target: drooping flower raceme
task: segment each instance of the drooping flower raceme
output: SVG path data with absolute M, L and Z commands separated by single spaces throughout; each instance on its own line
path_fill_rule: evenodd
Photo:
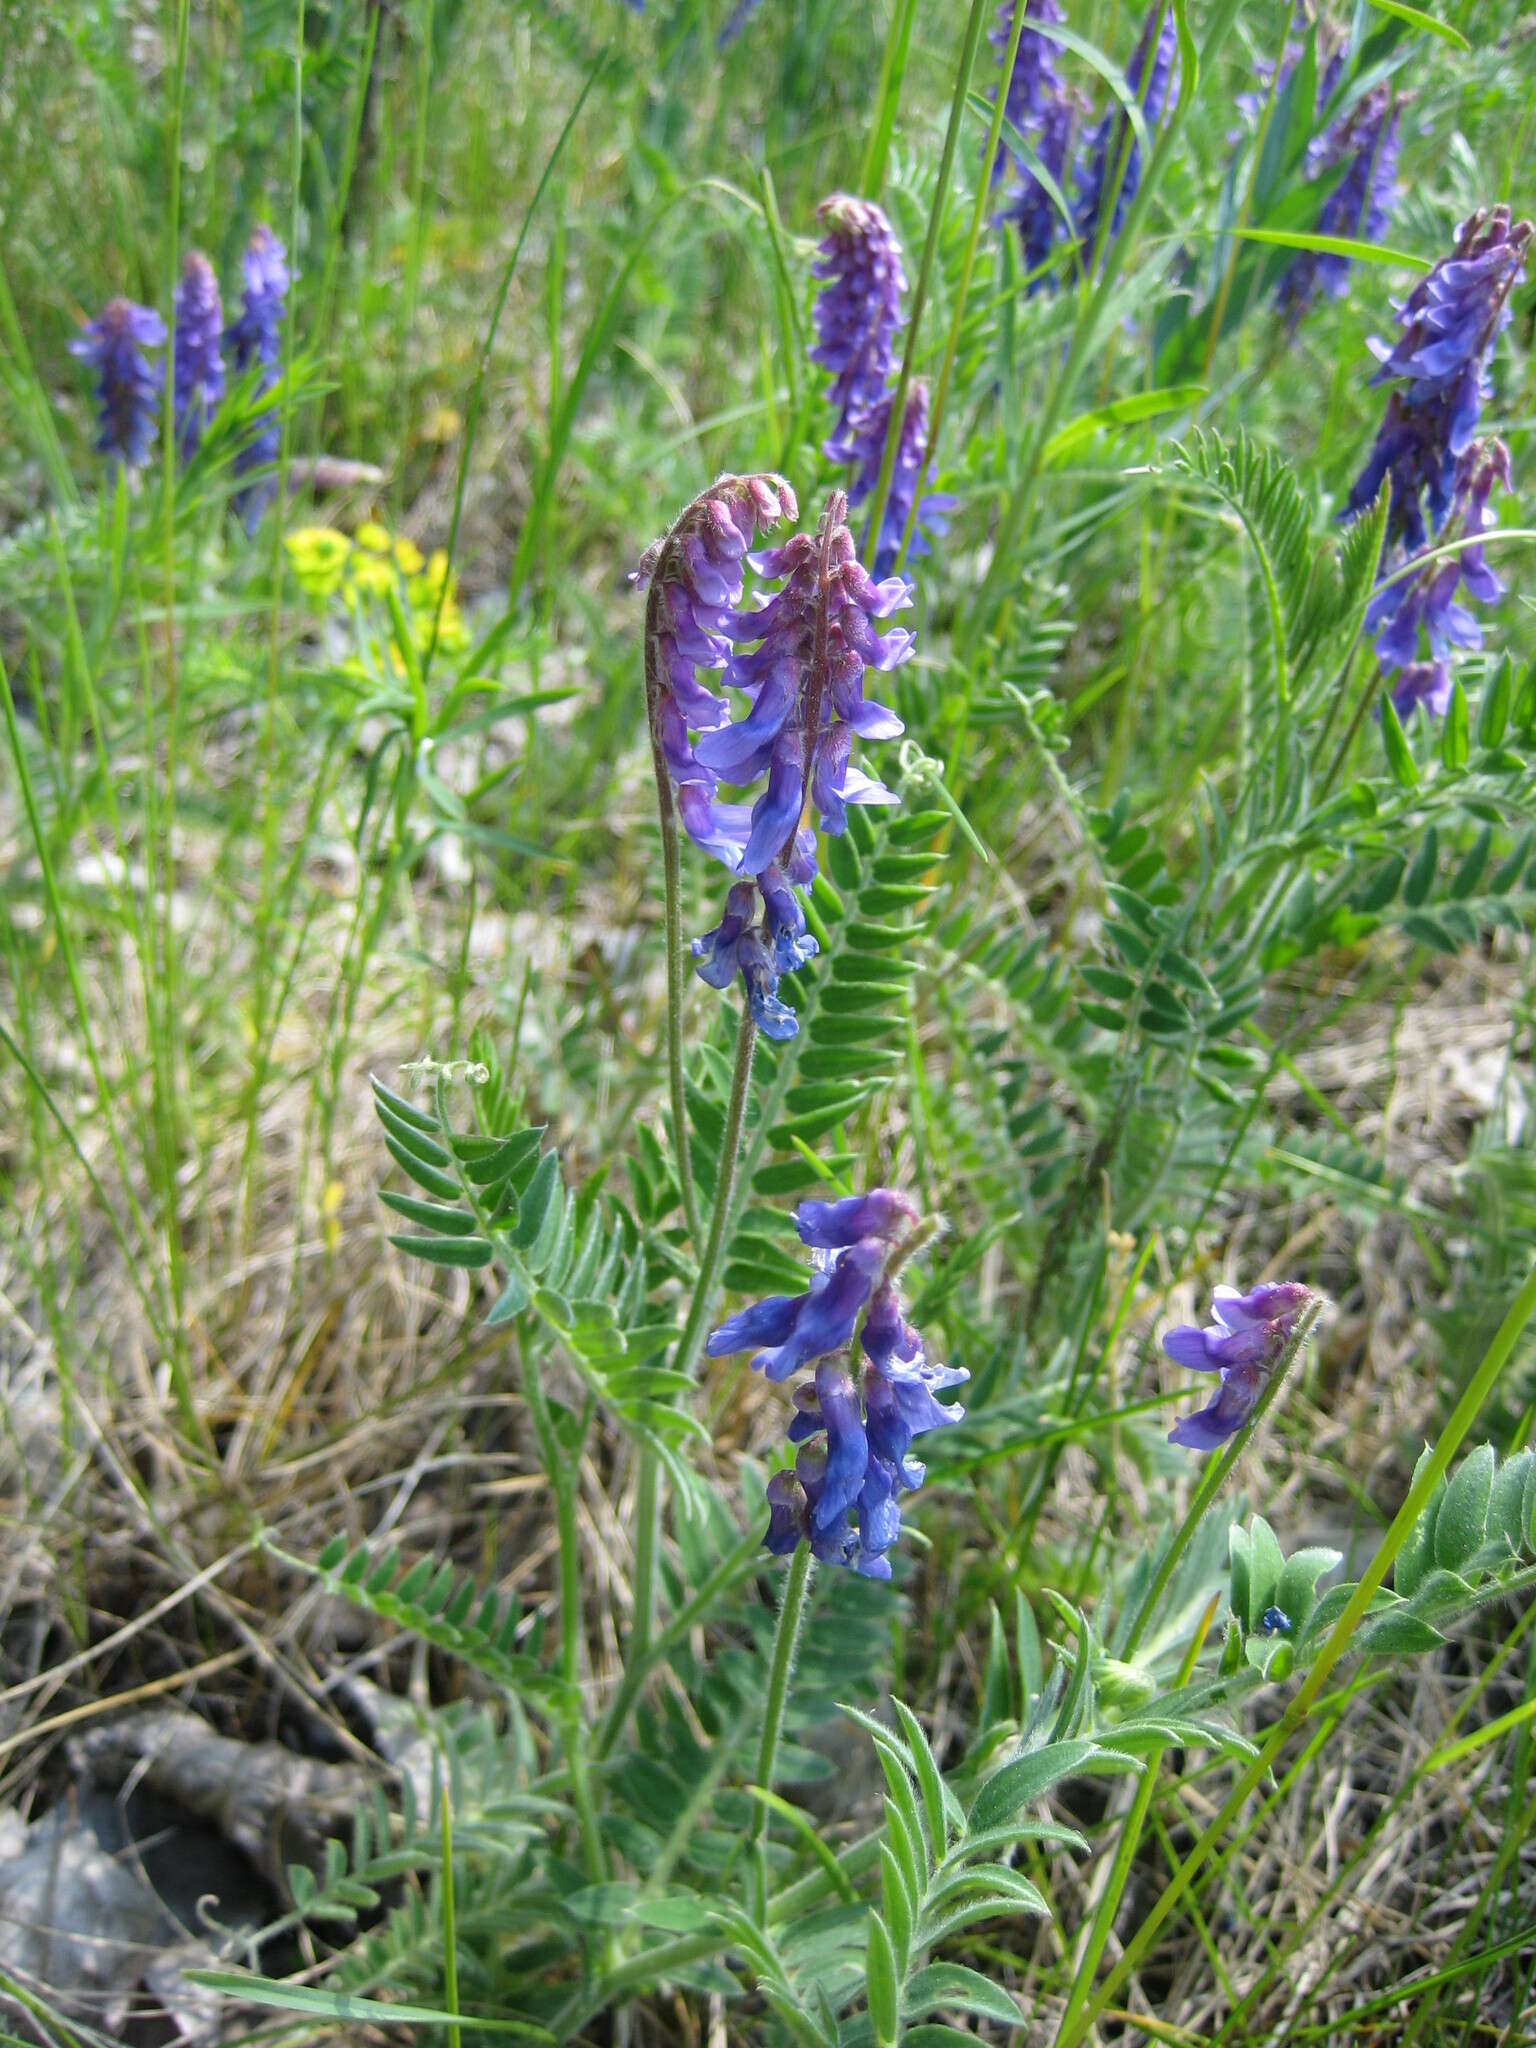
M 824 283 L 815 306 L 816 344 L 810 351 L 811 360 L 834 373 L 825 395 L 837 409 L 838 421 L 823 450 L 830 460 L 841 463 L 858 461 L 857 429 L 864 416 L 882 400 L 892 364 L 895 338 L 902 324 L 902 295 L 906 286 L 901 249 L 886 214 L 873 202 L 837 193 L 820 203 L 816 215 L 824 230 L 812 274 Z
M 1379 242 L 1387 227 L 1396 201 L 1399 115 L 1390 84 L 1377 85 L 1320 136 L 1308 151 L 1308 164 L 1322 174 L 1347 161 L 1348 168 L 1319 211 L 1316 234 Z M 1286 267 L 1276 288 L 1277 305 L 1293 326 L 1321 293 L 1337 298 L 1346 292 L 1351 259 L 1332 251 L 1303 251 Z
M 817 1558 L 882 1581 L 891 1577 L 889 1554 L 902 1526 L 899 1495 L 921 1487 L 926 1469 L 907 1455 L 917 1435 L 961 1420 L 964 1411 L 935 1397 L 969 1378 L 963 1369 L 928 1364 L 921 1336 L 905 1319 L 896 1279 L 903 1261 L 929 1234 L 913 1204 L 898 1191 L 877 1188 L 862 1196 L 802 1203 L 796 1213 L 797 1230 L 816 1260 L 808 1290 L 801 1295 L 772 1297 L 730 1316 L 707 1340 L 713 1357 L 753 1350 L 752 1368 L 778 1384 L 811 1367 L 814 1377 L 796 1387 L 788 1440 L 799 1447 L 793 1470 L 778 1471 L 766 1487 L 770 1517 L 764 1545 L 776 1555 L 788 1555 L 806 1541 Z
M 1182 1419 L 1169 1433 L 1169 1441 L 1200 1451 L 1213 1451 L 1237 1433 L 1247 1422 L 1294 1336 L 1298 1320 L 1314 1298 L 1308 1288 L 1297 1282 L 1263 1283 L 1244 1294 L 1229 1285 L 1218 1285 L 1213 1292 L 1211 1325 L 1180 1325 L 1162 1339 L 1164 1352 L 1186 1369 L 1219 1374 L 1220 1385 L 1208 1406 Z
M 206 424 L 221 400 L 225 387 L 225 370 L 221 352 L 224 324 L 218 281 L 207 257 L 195 250 L 188 255 L 175 296 L 175 328 L 173 346 L 174 401 L 177 442 L 185 461 L 200 443 Z
M 242 260 L 243 284 L 241 311 L 225 335 L 231 365 L 237 377 L 258 369 L 257 390 L 264 395 L 276 385 L 281 354 L 281 329 L 290 279 L 284 246 L 268 227 L 261 225 L 254 232 Z M 281 443 L 280 425 L 274 411 L 262 412 L 254 435 L 237 454 L 234 465 L 237 475 L 269 467 L 277 460 Z M 237 493 L 234 505 L 250 531 L 276 488 L 269 476 Z
M 649 587 L 646 621 L 647 711 L 659 788 L 670 786 L 684 830 L 694 842 L 736 873 L 751 823 L 749 808 L 717 799 L 719 774 L 696 753 L 696 739 L 727 726 L 729 704 L 699 679 L 698 670 L 721 671 L 732 661 L 733 610 L 743 595 L 743 563 L 758 532 L 799 515 L 794 492 L 781 476 L 726 476 L 693 502 L 667 535 L 647 550 L 633 580 Z M 779 978 L 815 953 L 791 880 L 807 885 L 815 875 L 814 834 L 797 829 L 778 862 L 730 890 L 721 924 L 692 946 L 701 978 L 722 989 L 739 973 L 753 1018 L 767 1036 L 784 1039 L 796 1031 L 794 1013 L 778 999 Z
M 746 717 L 703 736 L 694 751 L 705 766 L 738 786 L 767 775 L 766 787 L 751 808 L 733 867 L 743 875 L 760 876 L 790 849 L 808 802 L 824 830 L 837 836 L 846 828 L 846 805 L 895 803 L 894 795 L 851 763 L 852 740 L 893 738 L 904 729 L 894 711 L 863 696 L 866 670 L 890 671 L 910 657 L 913 636 L 897 626 L 880 635 L 875 625 L 911 602 L 911 586 L 899 578 L 876 583 L 860 565 L 845 519 L 846 500 L 834 491 L 815 534 L 799 534 L 753 559 L 755 568 L 782 587 L 759 608 L 731 613 L 724 628 L 737 645 L 724 679 L 752 700 Z
M 1139 143 L 1128 139 L 1126 118 L 1117 103 L 1102 118 L 1088 140 L 1088 160 L 1079 184 L 1079 203 L 1074 210 L 1078 235 L 1090 256 L 1100 242 L 1104 210 L 1124 155 L 1126 164 L 1113 203 L 1108 233 L 1117 235 L 1141 182 L 1142 168 Z M 1127 83 L 1140 104 L 1149 134 L 1156 131 L 1176 84 L 1178 45 L 1173 9 L 1160 0 L 1153 0 L 1127 71 Z
M 1498 334 L 1511 318 L 1509 299 L 1524 265 L 1533 230 L 1530 221 L 1512 223 L 1508 207 L 1478 210 L 1458 227 L 1452 256 L 1440 260 L 1397 310 L 1402 334 L 1393 347 L 1373 339 L 1370 345 L 1382 364 L 1371 382 L 1395 384 L 1369 458 L 1349 493 L 1344 516 L 1353 516 L 1374 502 L 1384 478 L 1392 480 L 1388 540 L 1416 550 L 1443 524 L 1452 502 L 1458 461 L 1473 440 L 1488 387 L 1487 368 Z
M 1055 244 L 1077 232 L 1042 182 L 1032 172 L 1021 166 L 1020 182 L 1002 210 L 1002 217 L 1011 220 L 1017 228 L 1025 270 L 1031 274 L 1030 295 L 1055 284 L 1053 274 L 1044 268 Z M 1045 108 L 1036 130 L 1036 156 L 1064 198 L 1064 182 L 1074 131 L 1079 120 L 1089 111 L 1087 99 L 1073 89 L 1067 87 Z
M 118 297 L 68 345 L 70 352 L 88 363 L 95 373 L 98 414 L 97 450 L 130 470 L 143 464 L 153 442 L 161 385 L 160 373 L 147 361 L 144 350 L 162 347 L 167 336 L 161 316 L 152 309 Z

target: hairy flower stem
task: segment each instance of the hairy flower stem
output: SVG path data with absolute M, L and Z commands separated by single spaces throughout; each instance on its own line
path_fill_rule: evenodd
M 1318 1319 L 1323 1304 L 1315 1299 L 1302 1313 L 1246 1426 L 1232 1438 L 1220 1455 L 1209 1460 L 1184 1519 L 1168 1545 L 1119 1654 L 1129 1662 L 1156 1613 L 1191 1538 L 1280 1391 L 1289 1370 Z
M 735 1065 L 724 1127 L 718 1176 L 710 1225 L 687 1318 L 673 1362 L 673 1370 L 691 1375 L 696 1364 L 704 1327 L 712 1310 L 727 1225 L 732 1205 L 756 1036 L 756 1026 L 749 1009 L 744 1005 L 738 1033 Z
M 667 983 L 667 1039 L 669 1086 L 675 1152 L 682 1204 L 690 1239 L 697 1245 L 699 1234 L 697 1199 L 692 1176 L 682 1050 L 684 986 L 680 860 L 675 804 L 656 726 L 651 722 L 651 746 L 657 789 L 658 815 L 663 855 L 664 907 Z M 650 639 L 647 635 L 648 663 Z
M 756 1775 L 757 1786 L 763 1794 L 771 1791 L 790 1682 L 812 1566 L 812 1555 L 808 1544 L 803 1542 L 794 1550 L 777 1622 Z M 766 1924 L 767 1877 L 764 1843 L 768 1812 L 765 1800 L 756 1801 L 748 1827 L 747 1844 L 752 1857 L 754 1892 L 753 1912 L 760 1927 Z

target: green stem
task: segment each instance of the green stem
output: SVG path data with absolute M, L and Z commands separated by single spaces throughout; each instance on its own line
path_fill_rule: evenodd
M 743 1005 L 736 1058 L 710 1226 L 687 1317 L 674 1358 L 674 1369 L 691 1374 L 713 1301 L 738 1164 L 756 1033 L 750 1009 Z M 617 1738 L 651 1663 L 650 1648 L 656 1600 L 656 1575 L 660 1544 L 659 1456 L 652 1443 L 641 1445 L 638 1479 L 633 1632 L 628 1648 L 626 1674 L 603 1726 L 602 1745 L 605 1750 Z
M 794 1660 L 813 1562 L 809 1544 L 802 1542 L 794 1552 L 777 1622 L 756 1776 L 758 1788 L 771 1791 Z M 759 1925 L 766 1924 L 766 1860 L 763 1846 L 768 1810 L 765 1801 L 755 1802 L 748 1829 L 747 1845 L 755 1863 L 757 1878 L 757 1902 Z
M 699 1238 L 699 1216 L 692 1172 L 682 1047 L 684 992 L 680 857 L 675 806 L 669 776 L 653 720 L 651 738 L 663 859 L 667 1000 L 667 1052 L 674 1149 L 683 1209 L 690 1239 L 696 1245 Z
M 709 1230 L 688 1314 L 672 1366 L 676 1371 L 691 1374 L 696 1363 L 704 1325 L 713 1307 L 724 1237 L 731 1210 L 757 1030 L 749 1009 L 744 1005 L 739 1028 L 735 1063 L 724 1129 L 719 1170 Z
M 1071 1985 L 1065 2010 L 1056 2035 L 1056 2048 L 1073 2048 L 1083 2031 L 1079 2016 L 1089 1994 L 1121 1902 L 1156 1787 L 1163 1751 L 1160 1747 L 1149 1754 L 1117 1842 L 1114 1861 Z M 1216 1610 L 1218 1600 L 1213 1597 L 1192 1637 L 1182 1661 L 1176 1684 L 1180 1689 L 1189 1683 Z
M 910 315 L 899 378 L 890 413 L 881 465 L 865 532 L 864 558 L 872 564 L 875 559 L 902 431 L 920 329 L 959 133 L 963 120 L 977 48 L 989 7 L 989 0 L 972 0 L 952 101 L 935 192 L 929 215 L 926 239 Z
M 1290 1368 L 1320 1315 L 1322 1303 L 1315 1301 L 1303 1311 L 1273 1373 L 1247 1423 L 1229 1443 L 1220 1456 L 1208 1462 L 1185 1517 L 1167 1547 L 1119 1654 L 1129 1662 L 1156 1613 L 1189 1542 L 1272 1404 L 1276 1400 Z
M 1095 2020 L 1133 1972 L 1138 1970 L 1157 1935 L 1194 1883 L 1249 1795 L 1264 1781 L 1281 1749 L 1304 1725 L 1336 1663 L 1348 1652 L 1353 1636 L 1406 1539 L 1418 1521 L 1455 1454 L 1509 1362 L 1518 1339 L 1536 1311 L 1536 1271 L 1533 1267 L 1444 1429 L 1434 1449 L 1303 1681 L 1254 1759 L 1240 1775 L 1228 1795 L 1142 1923 L 1088 2009 L 1086 2019 Z

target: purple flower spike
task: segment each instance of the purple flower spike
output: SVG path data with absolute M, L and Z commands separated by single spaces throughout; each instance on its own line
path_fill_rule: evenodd
M 878 1187 L 865 1195 L 848 1197 L 833 1201 L 802 1201 L 795 1213 L 796 1227 L 802 1242 L 810 1248 L 828 1251 L 844 1248 L 864 1238 L 878 1238 L 890 1244 L 909 1233 L 918 1220 L 918 1210 L 908 1197 L 896 1190 Z
M 1005 95 L 1005 117 L 1026 139 L 1034 136 L 1059 100 L 1063 90 L 1058 65 L 1058 47 L 1050 37 L 1033 33 L 1027 25 L 1021 35 Z M 1003 0 L 988 38 L 1000 65 L 1005 61 L 1016 15 L 1015 0 Z M 1059 26 L 1066 20 L 1059 0 L 1025 0 L 1026 23 L 1037 22 L 1046 26 Z M 993 171 L 994 178 L 1000 175 L 1006 156 L 1001 152 Z
M 1301 1282 L 1264 1283 L 1244 1294 L 1225 1284 L 1214 1289 L 1210 1326 L 1178 1326 L 1163 1338 L 1163 1349 L 1170 1358 L 1187 1369 L 1218 1373 L 1219 1389 L 1207 1407 L 1181 1420 L 1169 1434 L 1169 1440 L 1188 1448 L 1210 1451 L 1229 1440 L 1247 1423 L 1294 1335 L 1297 1321 L 1314 1297 Z
M 264 224 L 255 229 L 242 261 L 243 285 L 241 312 L 224 337 L 234 373 L 242 377 L 257 369 L 257 391 L 264 395 L 276 386 L 281 355 L 281 331 L 290 277 L 283 243 Z M 270 409 L 258 414 L 253 435 L 235 456 L 234 470 L 237 475 L 268 469 L 277 461 L 281 446 L 281 428 L 275 412 Z M 265 475 L 236 493 L 233 503 L 248 532 L 253 532 L 265 507 L 275 492 L 275 480 Z
M 888 1555 L 902 1526 L 897 1494 L 921 1487 L 926 1469 L 907 1454 L 915 1437 L 962 1420 L 964 1411 L 935 1398 L 968 1379 L 964 1369 L 927 1365 L 920 1336 L 905 1320 L 894 1274 L 922 1227 L 917 1208 L 900 1192 L 877 1188 L 862 1196 L 801 1204 L 795 1218 L 800 1236 L 814 1250 L 818 1263 L 805 1295 L 773 1297 L 729 1318 L 707 1341 L 711 1357 L 740 1352 L 762 1343 L 751 1367 L 780 1382 L 800 1367 L 815 1366 L 814 1383 L 796 1386 L 787 1435 L 798 1450 L 794 1475 L 779 1473 L 769 1483 L 767 1548 L 782 1556 L 806 1540 L 817 1558 L 881 1580 L 892 1575 Z M 862 1371 L 857 1364 L 858 1342 L 869 1362 Z
M 146 359 L 143 351 L 163 346 L 166 336 L 164 324 L 156 311 L 123 298 L 112 299 L 97 319 L 87 324 L 82 335 L 68 345 L 71 353 L 88 363 L 95 372 L 99 427 L 96 450 L 130 470 L 141 466 L 148 456 L 154 436 L 162 378 Z
M 217 278 L 206 256 L 194 250 L 187 256 L 182 279 L 175 294 L 174 373 L 174 396 L 177 439 L 184 461 L 197 449 L 207 423 L 225 393 L 225 372 L 221 351 L 224 322 Z
M 1325 131 L 1308 152 L 1308 165 L 1324 172 L 1349 158 L 1349 169 L 1323 205 L 1317 220 L 1317 234 L 1379 242 L 1387 227 L 1396 201 L 1399 115 L 1391 86 L 1385 83 L 1371 89 L 1349 112 Z M 1286 267 L 1276 289 L 1279 309 L 1293 327 L 1321 294 L 1337 298 L 1347 291 L 1350 259 L 1333 252 L 1305 251 Z
M 1454 648 L 1482 646 L 1482 628 L 1476 616 L 1457 599 L 1460 589 L 1479 602 L 1497 602 L 1505 588 L 1486 560 L 1480 537 L 1450 556 L 1440 557 L 1430 543 L 1404 560 L 1384 559 L 1381 582 L 1365 613 L 1365 629 L 1372 637 L 1384 679 L 1399 671 L 1404 679 L 1391 685 L 1395 708 L 1406 718 L 1421 702 L 1432 715 L 1442 715 L 1450 701 L 1452 681 L 1447 659 Z M 1511 489 L 1510 455 L 1502 441 L 1474 442 L 1458 459 L 1450 509 L 1437 539 L 1485 535 L 1498 524 L 1489 502 L 1495 489 Z M 1427 642 L 1430 662 L 1421 661 L 1420 638 Z
M 835 462 L 851 460 L 845 447 L 858 420 L 882 399 L 892 363 L 895 336 L 902 323 L 902 297 L 906 284 L 900 247 L 885 213 L 874 203 L 839 193 L 821 202 L 817 213 L 824 232 L 813 274 L 824 283 L 815 308 L 817 344 L 810 352 L 811 360 L 834 373 L 826 394 L 839 412 L 838 423 L 823 451 Z
M 893 567 L 914 502 L 928 449 L 929 394 L 925 382 L 916 379 L 911 386 L 901 428 L 888 496 L 876 545 L 875 574 L 882 577 Z M 878 483 L 894 397 L 888 395 L 862 417 L 849 442 L 847 457 L 856 467 L 848 498 L 854 508 L 872 495 Z M 938 538 L 948 531 L 947 515 L 957 501 L 947 493 L 924 493 L 908 554 L 917 559 L 930 553 L 930 538 Z
M 1472 443 L 1488 386 L 1486 369 L 1499 333 L 1511 318 L 1510 297 L 1524 266 L 1533 231 L 1530 221 L 1512 222 L 1507 206 L 1479 210 L 1459 226 L 1452 255 L 1439 261 L 1397 311 L 1402 334 L 1392 349 L 1374 340 L 1371 345 L 1381 364 L 1372 382 L 1397 381 L 1370 455 L 1350 492 L 1343 515 L 1350 518 L 1374 502 L 1384 477 L 1391 476 L 1392 495 L 1387 538 L 1416 551 L 1444 523 L 1453 497 L 1458 459 Z
M 1141 181 L 1140 145 L 1132 140 L 1126 153 L 1128 125 L 1118 104 L 1102 118 L 1089 140 L 1089 161 L 1079 183 L 1079 202 L 1074 210 L 1078 234 L 1090 258 L 1101 240 L 1103 210 L 1123 155 L 1126 160 L 1109 225 L 1109 235 L 1118 234 Z M 1127 83 L 1141 105 L 1148 132 L 1155 132 L 1175 88 L 1178 74 L 1178 42 L 1173 10 L 1161 0 L 1153 0 L 1126 73 Z

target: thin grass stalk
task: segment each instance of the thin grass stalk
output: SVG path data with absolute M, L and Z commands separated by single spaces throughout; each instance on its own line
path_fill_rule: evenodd
M 1230 239 L 1230 248 L 1212 313 L 1200 381 L 1208 383 L 1241 251 L 1240 231 L 1247 226 L 1253 205 L 1261 160 L 1282 78 L 1283 63 L 1295 14 L 1296 0 L 1287 0 L 1284 22 L 1276 45 L 1276 56 L 1251 154 L 1248 181 Z
M 673 1370 L 692 1375 L 703 1331 L 713 1303 L 735 1182 L 757 1030 L 749 1008 L 744 1001 L 709 1231 L 687 1316 L 673 1360 Z M 649 1666 L 649 1644 L 656 1602 L 656 1575 L 660 1545 L 661 1495 L 658 1470 L 660 1456 L 652 1443 L 641 1443 L 637 1481 L 637 1514 L 643 1505 L 650 1525 L 637 1531 L 633 1600 L 634 1626 L 641 1639 L 630 1648 L 625 1678 L 604 1726 L 608 1744 L 617 1738 Z
M 865 199 L 877 200 L 884 184 L 885 171 L 908 58 L 917 0 L 897 0 L 885 44 L 876 99 L 876 115 L 869 134 L 859 180 L 859 191 Z
M 1192 1847 L 1170 1884 L 1163 1890 L 1087 2010 L 1086 2022 L 1095 2020 L 1145 1956 L 1162 1927 L 1193 1884 L 1252 1791 L 1262 1784 L 1284 1744 L 1304 1725 L 1333 1667 L 1348 1651 L 1353 1636 L 1394 1561 L 1483 1406 L 1507 1366 L 1520 1336 L 1536 1311 L 1536 1269 L 1532 1268 L 1436 1443 L 1432 1453 L 1301 1684 L 1255 1758 L 1239 1776 L 1223 1804 Z
M 1005 119 L 1007 81 L 1011 78 L 1027 19 L 1025 0 L 1020 0 L 1015 10 L 978 177 L 976 198 L 964 253 L 955 306 L 929 418 L 926 442 L 913 495 L 892 573 L 901 574 L 916 528 L 925 487 L 933 465 L 958 350 L 977 248 L 991 203 L 993 175 Z
M 1116 1920 L 1155 1790 L 1164 1749 L 1160 1746 L 1148 1752 L 1131 1806 L 1119 1831 L 1114 1860 L 1080 1959 L 1076 1964 L 1067 2003 L 1055 2037 L 1056 2048 L 1070 2048 L 1081 2036 L 1079 2017 L 1091 1989 L 1103 1952 Z M 1181 1689 L 1189 1683 L 1218 1608 L 1220 1595 L 1215 1595 L 1206 1608 L 1181 1661 L 1174 1688 Z
M 282 776 L 277 757 L 280 695 L 280 651 L 285 555 L 282 539 L 291 438 L 291 407 L 285 403 L 281 415 L 277 487 L 269 556 L 270 610 L 267 652 L 267 688 L 260 761 L 261 800 L 264 818 L 258 906 L 253 931 L 253 1044 L 259 1048 L 265 1035 L 271 934 L 276 917 L 272 895 L 280 841 Z M 292 134 L 290 161 L 290 201 L 289 250 L 296 271 L 300 235 L 304 129 L 305 28 L 306 0 L 296 0 Z M 258 1126 L 260 1103 L 257 1062 L 253 1063 L 247 1094 L 241 1170 L 242 1235 L 248 1248 L 257 1210 Z M 295 354 L 298 284 L 297 276 L 289 290 L 284 327 L 284 374 L 290 376 Z
M 889 494 L 911 384 L 921 324 L 960 131 L 963 124 L 976 52 L 991 0 L 972 0 L 952 98 L 939 170 L 907 331 L 897 386 L 891 406 L 880 470 L 865 528 L 864 558 L 873 564 Z M 1000 132 L 1000 119 L 994 122 L 994 132 Z M 935 438 L 930 428 L 929 446 Z
M 72 939 L 43 830 L 5 664 L 0 659 L 0 694 L 9 745 L 39 866 L 42 885 L 77 1014 L 83 1049 L 93 1078 L 104 1125 L 122 1187 L 122 1197 L 141 1241 L 142 1255 L 153 1257 L 155 1235 L 134 1187 L 126 1151 L 111 1106 L 114 1099 L 100 1061 Z M 172 1381 L 178 1412 L 189 1436 L 196 1438 L 200 1431 L 184 1361 L 176 1353 L 164 1304 L 152 1319 L 157 1332 L 170 1354 Z
M 455 2018 L 447 2030 L 449 2048 L 462 2048 L 462 2031 L 456 2023 L 460 2013 L 457 1963 L 456 1910 L 450 1784 L 445 1760 L 444 1774 L 440 1786 L 440 1842 L 441 1864 L 440 1893 L 440 1919 L 443 1947 L 444 2009 Z

